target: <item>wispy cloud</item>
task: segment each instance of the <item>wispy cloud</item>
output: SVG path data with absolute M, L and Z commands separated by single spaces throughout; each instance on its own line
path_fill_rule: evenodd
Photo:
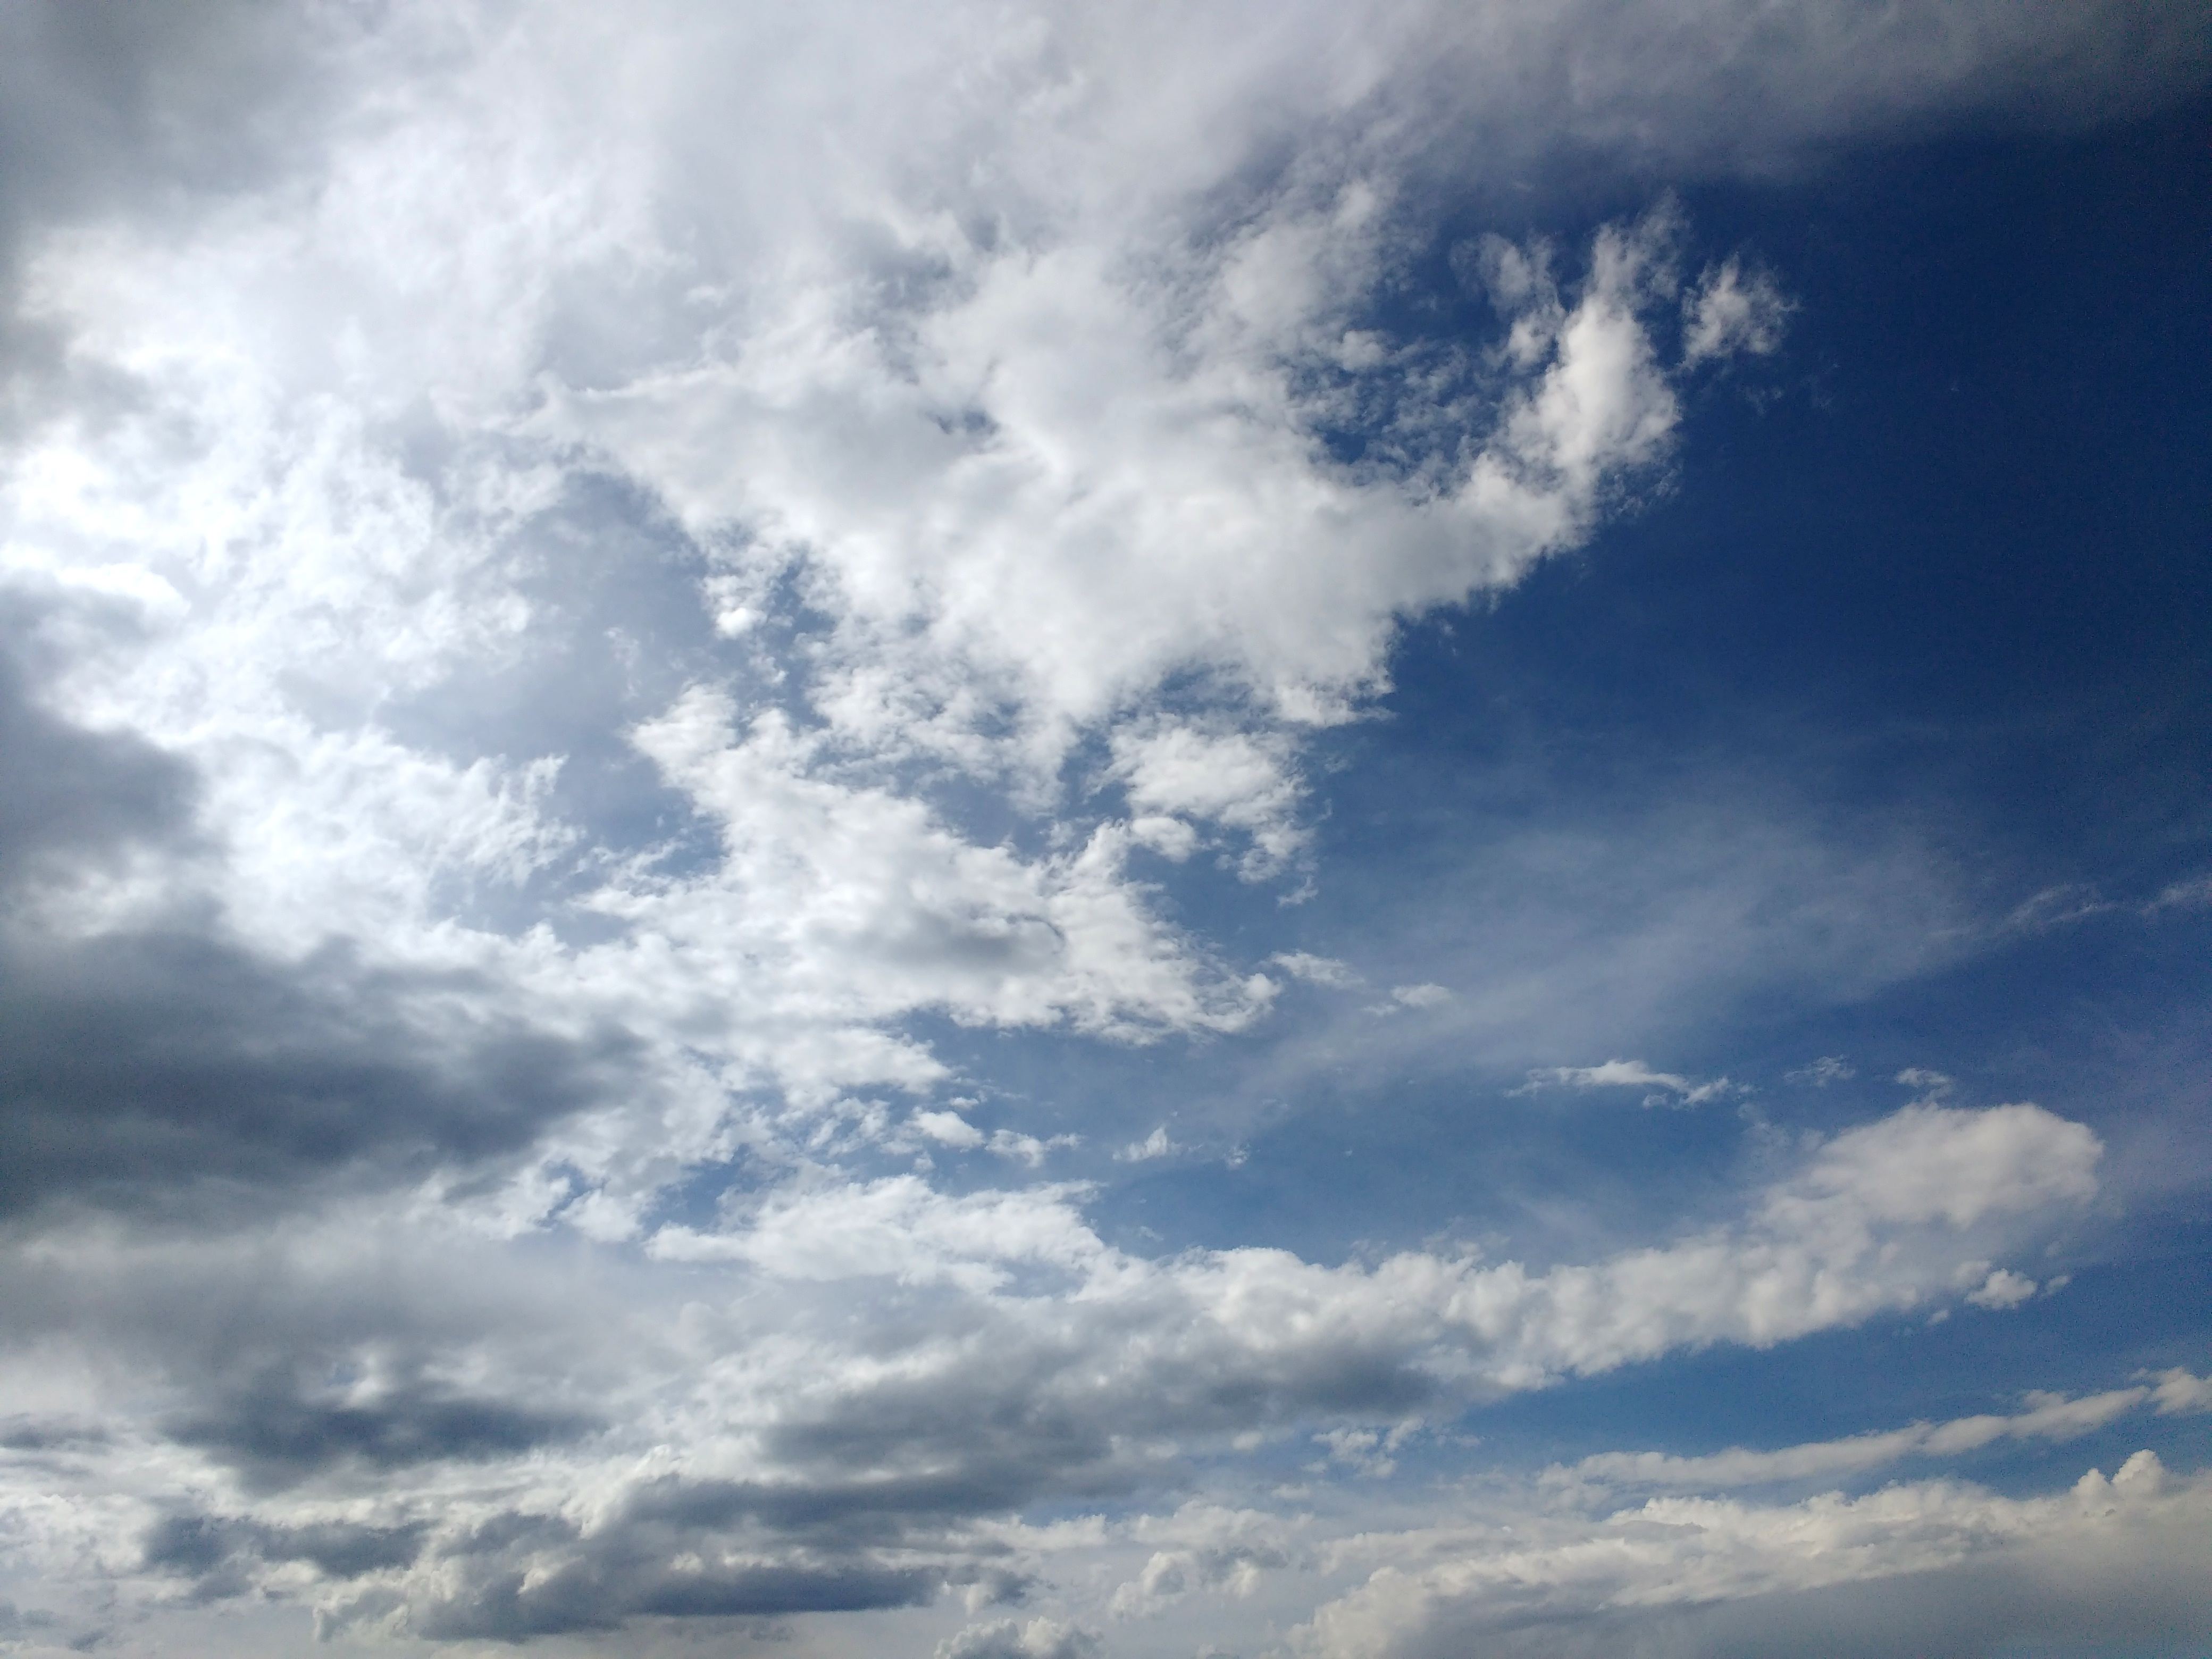
M 1750 1091 L 1724 1077 L 1706 1080 L 1695 1080 L 1679 1074 L 1655 1071 L 1642 1061 L 1615 1059 L 1591 1066 L 1553 1066 L 1529 1072 L 1526 1083 L 1512 1092 L 1522 1096 L 1548 1088 L 1641 1088 L 1648 1091 L 1641 1103 L 1693 1106 Z

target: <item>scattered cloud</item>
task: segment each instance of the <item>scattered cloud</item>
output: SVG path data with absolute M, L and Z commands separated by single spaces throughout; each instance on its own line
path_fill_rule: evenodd
M 1117 1160 L 1127 1162 L 1144 1162 L 1170 1156 L 1182 1150 L 1169 1138 L 1164 1125 L 1158 1126 L 1142 1140 L 1130 1144 L 1115 1153 Z
M 1654 1453 L 1605 1452 L 1545 1471 L 1547 1485 L 1592 1482 L 1639 1490 L 1712 1490 L 1813 1480 L 1881 1469 L 1910 1457 L 1956 1456 L 2005 1438 L 2069 1441 L 2103 1428 L 2149 1402 L 2168 1397 L 2158 1389 L 2142 1385 L 2071 1399 L 2058 1395 L 2032 1395 L 2029 1409 L 2009 1415 L 1980 1415 L 1767 1451 L 1739 1449 L 1689 1458 Z M 2177 1397 L 2204 1384 L 2185 1371 L 2175 1373 L 2172 1393 Z
M 1698 1105 L 1735 1093 L 1748 1093 L 1748 1089 L 1723 1077 L 1705 1081 L 1694 1080 L 1680 1075 L 1655 1071 L 1640 1060 L 1611 1060 L 1596 1066 L 1548 1067 L 1529 1073 L 1526 1083 L 1512 1092 L 1523 1095 L 1550 1087 L 1583 1089 L 1594 1088 L 1636 1087 L 1649 1090 L 1642 1103 L 1647 1106 L 1666 1104 L 1686 1107 Z
M 1856 1076 L 1856 1069 L 1842 1056 L 1820 1056 L 1805 1066 L 1785 1073 L 1785 1081 L 1796 1085 L 1824 1088 L 1832 1083 L 1846 1081 Z
M 1893 1081 L 1908 1088 L 1921 1091 L 1923 1097 L 1929 1101 L 1942 1100 L 1950 1095 L 1955 1087 L 1954 1079 L 1942 1073 L 1922 1067 L 1907 1067 L 1896 1073 Z

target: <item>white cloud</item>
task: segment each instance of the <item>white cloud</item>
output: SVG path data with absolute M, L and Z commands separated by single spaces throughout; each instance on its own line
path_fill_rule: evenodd
M 971 1149 L 986 1144 L 986 1135 L 954 1112 L 947 1111 L 916 1111 L 910 1120 L 921 1133 L 933 1141 L 957 1149 Z
M 2212 1410 L 2212 1379 L 2198 1377 L 2182 1368 L 2172 1368 L 2158 1373 L 2153 1393 L 2160 1414 L 2166 1415 Z
M 1207 819 L 1244 833 L 1251 843 L 1238 867 L 1247 879 L 1258 879 L 1279 869 L 1304 845 L 1306 836 L 1294 818 L 1302 789 L 1291 764 L 1289 744 L 1281 738 L 1257 738 L 1248 733 L 1206 734 L 1182 726 L 1167 726 L 1142 735 L 1125 728 L 1114 735 L 1117 773 L 1125 779 L 1131 804 L 1146 815 L 1134 821 L 1143 824 L 1170 813 Z
M 1681 1075 L 1655 1071 L 1642 1061 L 1615 1059 L 1595 1066 L 1550 1067 L 1530 1072 L 1526 1083 L 1515 1093 L 1528 1093 L 1547 1086 L 1577 1088 L 1608 1087 L 1638 1087 L 1656 1091 L 1645 1096 L 1643 1104 L 1671 1103 L 1682 1106 L 1698 1105 L 1747 1090 L 1724 1077 L 1700 1082 Z
M 649 1611 L 663 1596 L 711 1595 L 684 1559 L 735 1559 L 745 1515 L 850 1515 L 857 1537 L 927 1492 L 937 1530 L 909 1570 L 859 1541 L 838 1559 L 851 1595 L 921 1595 L 939 1573 L 990 1563 L 961 1529 L 1038 1492 L 1159 1479 L 1188 1448 L 1334 1418 L 1332 1449 L 1376 1475 L 1412 1432 L 1409 1405 L 1474 1401 L 1719 1340 L 1765 1344 L 1953 1297 L 1960 1267 L 2047 1231 L 2094 1182 L 2096 1143 L 2076 1126 L 2019 1106 L 1986 1114 L 1911 1109 L 1814 1150 L 1796 1174 L 1745 1198 L 1739 1222 L 1700 1236 L 1550 1271 L 1413 1250 L 1367 1267 L 1314 1265 L 1284 1251 L 1243 1247 L 1147 1261 L 1108 1246 L 1080 1215 L 1083 1188 L 1066 1184 L 948 1196 L 911 1174 L 860 1182 L 822 1169 L 726 1203 L 716 1224 L 660 1225 L 640 1259 L 620 1248 L 553 1275 L 528 1273 L 497 1241 L 459 1232 L 434 1207 L 395 1225 L 365 1202 L 297 1229 L 189 1247 L 85 1232 L 17 1264 L 8 1322 L 27 1355 L 55 1340 L 160 1365 L 167 1422 L 197 1424 L 182 1449 L 118 1438 L 92 1455 L 63 1490 L 143 1492 L 123 1521 L 82 1510 L 82 1526 L 129 1536 L 180 1478 L 198 1484 L 239 1528 L 238 1570 L 257 1583 L 259 1528 L 306 1524 L 380 1446 L 416 1459 L 376 1524 L 426 1527 L 437 1547 L 365 1589 L 334 1583 L 313 1593 L 340 1624 L 398 1617 L 417 1633 L 514 1631 L 485 1613 L 500 1582 L 559 1584 L 588 1571 L 602 1607 Z M 1203 1552 L 1164 1535 L 1145 1547 L 1170 1559 L 1124 1601 L 1133 1616 L 1191 1588 L 1258 1584 L 1284 1550 L 1279 1538 Z M 129 1422 L 129 1370 L 76 1395 L 72 1411 Z M 310 1484 L 256 1498 L 221 1473 L 226 1459 Z M 511 1619 L 550 1629 L 568 1614 L 550 1588 L 514 1603 Z M 1890 1190 L 1896 1166 L 1910 1159 L 1965 1202 Z M 761 1540 L 747 1574 L 824 1571 Z M 2033 1407 L 2047 1435 L 2097 1405 L 2056 1401 Z M 482 1526 L 514 1540 L 487 1553 L 443 1553 Z M 475 1449 L 485 1434 L 538 1448 L 524 1455 Z M 255 1331 L 242 1353 L 210 1331 Z M 754 1595 L 740 1576 L 712 1595 Z
M 2201 908 L 2212 904 L 2212 873 L 2170 884 L 2142 908 L 2144 915 L 2154 916 L 2168 910 Z
M 2002 1310 L 2015 1307 L 2033 1297 L 2039 1289 L 2037 1281 L 2025 1275 L 2003 1269 L 1992 1270 L 1979 1288 L 1969 1293 L 1966 1299 L 1973 1305 L 1992 1310 Z
M 2158 1397 L 2154 1389 L 2138 1386 L 2073 1399 L 2055 1395 L 2031 1396 L 2030 1409 L 2008 1416 L 1982 1415 L 1765 1451 L 1736 1449 L 1697 1456 L 1614 1452 L 1593 1455 L 1569 1467 L 1553 1466 L 1543 1477 L 1547 1485 L 1563 1486 L 1579 1481 L 1641 1489 L 1706 1490 L 1816 1480 L 1881 1468 L 1907 1457 L 1950 1457 L 2007 1437 L 2065 1442 L 2105 1426 Z M 2181 1371 L 2184 1385 L 2195 1381 Z
M 1451 1000 L 1453 994 L 1447 987 L 1433 983 L 1425 982 L 1393 987 L 1390 994 L 1394 1002 L 1401 1006 L 1418 1010 L 1440 1006 Z
M 1024 1622 L 1005 1620 L 970 1626 L 937 1645 L 936 1659 L 1096 1659 L 1102 1651 L 1097 1638 L 1089 1632 L 1042 1618 Z
M 1278 952 L 1268 960 L 1300 981 L 1337 988 L 1352 986 L 1359 982 L 1359 976 L 1344 962 L 1302 951 Z
M 1788 1504 L 1759 1505 L 1707 1498 L 1657 1498 L 1596 1522 L 1527 1517 L 1510 1528 L 1474 1527 L 1363 1537 L 1343 1547 L 1343 1558 L 1373 1569 L 1365 1583 L 1320 1608 L 1295 1648 L 1332 1659 L 1386 1659 L 1455 1650 L 1484 1639 L 1509 1644 L 1511 1629 L 1539 1620 L 1550 1626 L 1614 1612 L 1648 1624 L 1669 1611 L 1953 1571 L 1968 1565 L 2031 1583 L 2070 1557 L 2076 1570 L 2062 1575 L 2069 1609 L 2109 1598 L 2111 1583 L 2127 1581 L 2126 1559 L 2166 1561 L 2181 1534 L 2212 1512 L 2212 1491 L 2203 1479 L 2173 1483 L 2148 1449 L 2132 1455 L 2111 1480 L 2092 1469 L 2066 1494 L 2012 1499 L 1946 1480 L 1892 1486 L 1857 1498 L 1833 1493 Z M 2182 1555 L 2201 1559 L 2201 1546 L 2185 1546 Z
M 1741 352 L 1753 355 L 1769 355 L 1779 346 L 1790 306 L 1770 275 L 1759 271 L 1746 278 L 1740 260 L 1731 258 L 1708 270 L 1683 302 L 1685 319 L 1684 360 L 1688 365 Z

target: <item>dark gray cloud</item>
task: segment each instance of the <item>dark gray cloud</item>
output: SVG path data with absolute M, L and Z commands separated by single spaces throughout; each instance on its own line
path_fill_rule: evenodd
M 25 1211 L 57 1196 L 129 1208 L 300 1187 L 337 1170 L 389 1180 L 420 1176 L 449 1160 L 477 1158 L 525 1146 L 548 1122 L 592 1101 L 631 1049 L 619 1033 L 579 1043 L 497 1018 L 441 1033 L 424 1031 L 406 1008 L 428 988 L 420 981 L 368 970 L 341 944 L 295 967 L 273 963 L 221 939 L 178 928 L 69 941 L 20 933 L 0 945 L 0 1212 Z M 472 987 L 459 977 L 444 989 L 465 995 Z
M 517 1639 L 563 1632 L 610 1629 L 638 1616 L 718 1617 L 860 1610 L 921 1604 L 933 1598 L 945 1583 L 945 1571 L 933 1565 L 895 1565 L 862 1557 L 815 1557 L 780 1553 L 775 1559 L 738 1564 L 702 1558 L 697 1533 L 674 1534 L 658 1528 L 614 1527 L 585 1538 L 563 1522 L 534 1518 L 508 1529 L 509 1546 L 494 1554 L 478 1547 L 470 1551 L 463 1585 L 415 1604 L 408 1620 L 413 1633 L 432 1639 Z
M 517 1455 L 548 1443 L 574 1438 L 592 1426 L 586 1419 L 441 1389 L 417 1380 L 380 1390 L 369 1404 L 319 1395 L 290 1370 L 269 1372 L 175 1417 L 165 1425 L 172 1438 L 208 1451 L 239 1469 L 250 1486 L 265 1490 L 287 1486 L 334 1467 L 348 1466 L 379 1471 L 448 1460 L 477 1461 Z
M 1011 1620 L 969 1627 L 938 1646 L 938 1659 L 1095 1659 L 1103 1650 L 1097 1638 L 1088 1632 L 1063 1626 L 1048 1620 L 1034 1620 L 1024 1626 Z
M 40 630 L 70 611 L 79 624 L 116 624 L 95 605 L 63 605 L 57 598 L 17 592 L 0 593 L 0 915 L 15 890 L 27 884 L 53 880 L 87 861 L 107 858 L 131 844 L 175 840 L 185 835 L 197 782 L 190 767 L 131 733 L 97 732 L 68 722 L 41 705 L 33 690 L 41 670 L 51 671 L 55 651 Z
M 47 1452 L 101 1445 L 110 1438 L 107 1431 L 99 1425 L 65 1417 L 19 1416 L 0 1420 L 0 1449 L 21 1452 Z
M 146 1569 L 193 1577 L 197 1598 L 212 1601 L 250 1590 L 255 1563 L 307 1562 L 329 1578 L 344 1580 L 411 1564 L 421 1552 L 426 1526 L 419 1522 L 383 1527 L 345 1522 L 319 1522 L 294 1526 L 274 1525 L 240 1517 L 181 1513 L 165 1517 L 149 1528 L 141 1540 L 142 1562 Z

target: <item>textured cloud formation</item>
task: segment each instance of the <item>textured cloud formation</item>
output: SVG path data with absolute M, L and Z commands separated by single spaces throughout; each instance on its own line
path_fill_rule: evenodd
M 1906 1577 L 1905 1616 L 1883 1619 L 1866 1596 L 1816 1603 L 1855 1648 L 1864 1638 L 1851 1627 L 1894 1621 L 1869 1647 L 1942 1632 L 1942 1615 L 1916 1595 L 1908 1576 L 1984 1562 L 1985 1580 L 2025 1594 L 2025 1602 L 2006 1622 L 2007 1634 L 2057 1626 L 2091 1641 L 2123 1639 L 2136 1628 L 2201 1632 L 2203 1612 L 2149 1587 L 2203 1560 L 2201 1543 L 2181 1541 L 2207 1508 L 2203 1480 L 2172 1483 L 2152 1452 L 2132 1455 L 2111 1478 L 2093 1468 L 2067 1494 L 2022 1501 L 1944 1481 L 1893 1486 L 1856 1499 L 1836 1494 L 1771 1507 L 1712 1498 L 1656 1498 L 1595 1524 L 1555 1521 L 1506 1540 L 1493 1529 L 1358 1540 L 1346 1547 L 1354 1557 L 1397 1559 L 1316 1615 L 1306 1647 L 1334 1656 L 1441 1655 L 1483 1640 L 1506 1652 L 1558 1650 L 1556 1622 L 1574 1613 L 1595 1616 L 1566 1650 L 1593 1651 L 1632 1621 L 1680 1652 L 1735 1644 L 1765 1619 L 1789 1620 L 1780 1598 Z M 2116 1569 L 2152 1599 L 2142 1610 L 2081 1606 L 2080 1586 L 2099 1569 Z M 1748 1617 L 1697 1623 L 1664 1614 L 1734 1603 Z
M 1668 4 L 769 9 L 410 1 L 384 7 L 11 8 L 0 21 L 0 1640 L 216 1652 L 256 1609 L 310 1609 L 331 1643 L 643 1640 L 663 1622 L 868 1612 L 948 1659 L 1091 1659 L 1174 1607 L 1246 1605 L 1318 1653 L 1421 1653 L 1536 1615 L 1600 1631 L 1620 1607 L 1791 1595 L 1965 1562 L 2194 1534 L 2203 1486 L 2141 1457 L 2063 1497 L 2001 1498 L 1950 1482 L 1759 1509 L 1703 1496 L 1565 1519 L 1512 1547 L 1446 1528 L 1296 1523 L 1281 1448 L 1378 1487 L 1437 1425 L 1490 1401 L 1723 1344 L 1762 1348 L 1899 1315 L 1995 1316 L 2045 1290 L 2032 1258 L 2103 1193 L 2098 1135 L 2040 1106 L 1920 1104 L 1761 1153 L 1693 1215 L 1550 1261 L 1434 1241 L 1331 1259 L 1237 1240 L 1181 1250 L 1110 1216 L 1108 1188 L 1219 1151 L 1161 1087 L 1108 1124 L 1047 1120 L 1020 1068 L 1210 1051 L 1277 1028 L 1286 999 L 1363 993 L 1345 1017 L 1431 1040 L 1576 1004 L 1590 981 L 1352 965 L 1222 918 L 1312 890 L 1328 735 L 1371 718 L 1407 623 L 1499 594 L 1666 484 L 1689 398 L 1789 347 L 1789 276 L 1701 238 L 1663 179 L 1790 169 L 1829 147 L 1970 120 L 2067 127 L 2158 105 L 2201 83 L 2207 48 L 2183 5 Z M 1547 240 L 1485 232 L 1489 203 L 1588 164 L 1630 180 L 1640 208 Z M 2179 1370 L 2136 1388 L 1905 1433 L 1919 1456 L 2201 1399 Z M 1620 1060 L 1530 1078 L 1701 1104 L 1739 1088 Z M 1657 1454 L 1642 1484 L 1683 1493 L 1736 1482 L 1717 1462 Z M 873 1640 L 827 1620 L 807 1639 L 847 1652 Z M 1790 1470 L 1877 1467 L 1808 1447 Z
M 491 1241 L 393 1239 L 376 1258 L 336 1248 L 355 1224 L 179 1252 L 78 1238 L 36 1273 L 19 1267 L 9 1328 L 94 1359 L 135 1349 L 167 1374 L 174 1403 L 154 1423 L 76 1450 L 54 1517 L 83 1537 L 112 1525 L 113 1492 L 142 1489 L 143 1572 L 190 1576 L 204 1597 L 241 1593 L 308 1555 L 299 1539 L 337 1539 L 319 1600 L 330 1618 L 435 1638 L 598 1629 L 634 1615 L 895 1606 L 979 1579 L 978 1526 L 1054 1492 L 1141 1493 L 1160 1481 L 1159 1443 L 1217 1448 L 1315 1418 L 1405 1418 L 1719 1340 L 1766 1345 L 1902 1308 L 1940 1306 L 1987 1271 L 1987 1255 L 2046 1226 L 2050 1205 L 2093 1193 L 2097 1144 L 2075 1125 L 2021 1106 L 1987 1113 L 1907 1111 L 1821 1147 L 1792 1177 L 1748 1198 L 1738 1224 L 1678 1244 L 1547 1271 L 1407 1252 L 1368 1269 L 1316 1267 L 1281 1251 L 1240 1249 L 1152 1263 L 1110 1249 L 1085 1225 L 1065 1190 L 943 1196 L 914 1178 L 771 1192 L 714 1233 L 665 1227 L 652 1255 L 695 1268 L 680 1284 L 608 1266 L 588 1279 L 534 1282 Z M 161 1441 L 200 1458 L 196 1484 L 238 1494 L 214 1513 L 169 1508 L 148 1457 Z M 1903 1157 L 1936 1166 L 1945 1197 L 1896 1196 L 1887 1172 Z M 343 1494 L 402 1470 L 413 1475 L 368 1511 Z M 70 1418 L 26 1423 L 32 1441 L 67 1439 Z M 1930 1454 L 1973 1443 L 1957 1425 L 1928 1438 Z M 210 1342 L 204 1322 L 216 1314 L 250 1344 Z M 51 1482 L 62 1472 L 49 1456 L 22 1473 Z
M 1562 1484 L 1576 1479 L 1627 1487 L 1708 1489 L 1802 1480 L 1884 1466 L 1909 1455 L 1946 1456 L 2008 1437 L 2066 1441 L 2079 1437 L 2154 1400 L 2161 1413 L 2197 1408 L 2204 1381 L 2179 1368 L 2162 1376 L 2157 1384 L 2110 1390 L 2086 1397 L 2038 1396 L 2028 1410 L 2008 1415 L 1983 1415 L 1765 1452 L 1737 1449 L 1696 1458 L 1656 1454 L 1605 1453 L 1582 1459 L 1571 1469 L 1547 1470 L 1545 1480 Z

